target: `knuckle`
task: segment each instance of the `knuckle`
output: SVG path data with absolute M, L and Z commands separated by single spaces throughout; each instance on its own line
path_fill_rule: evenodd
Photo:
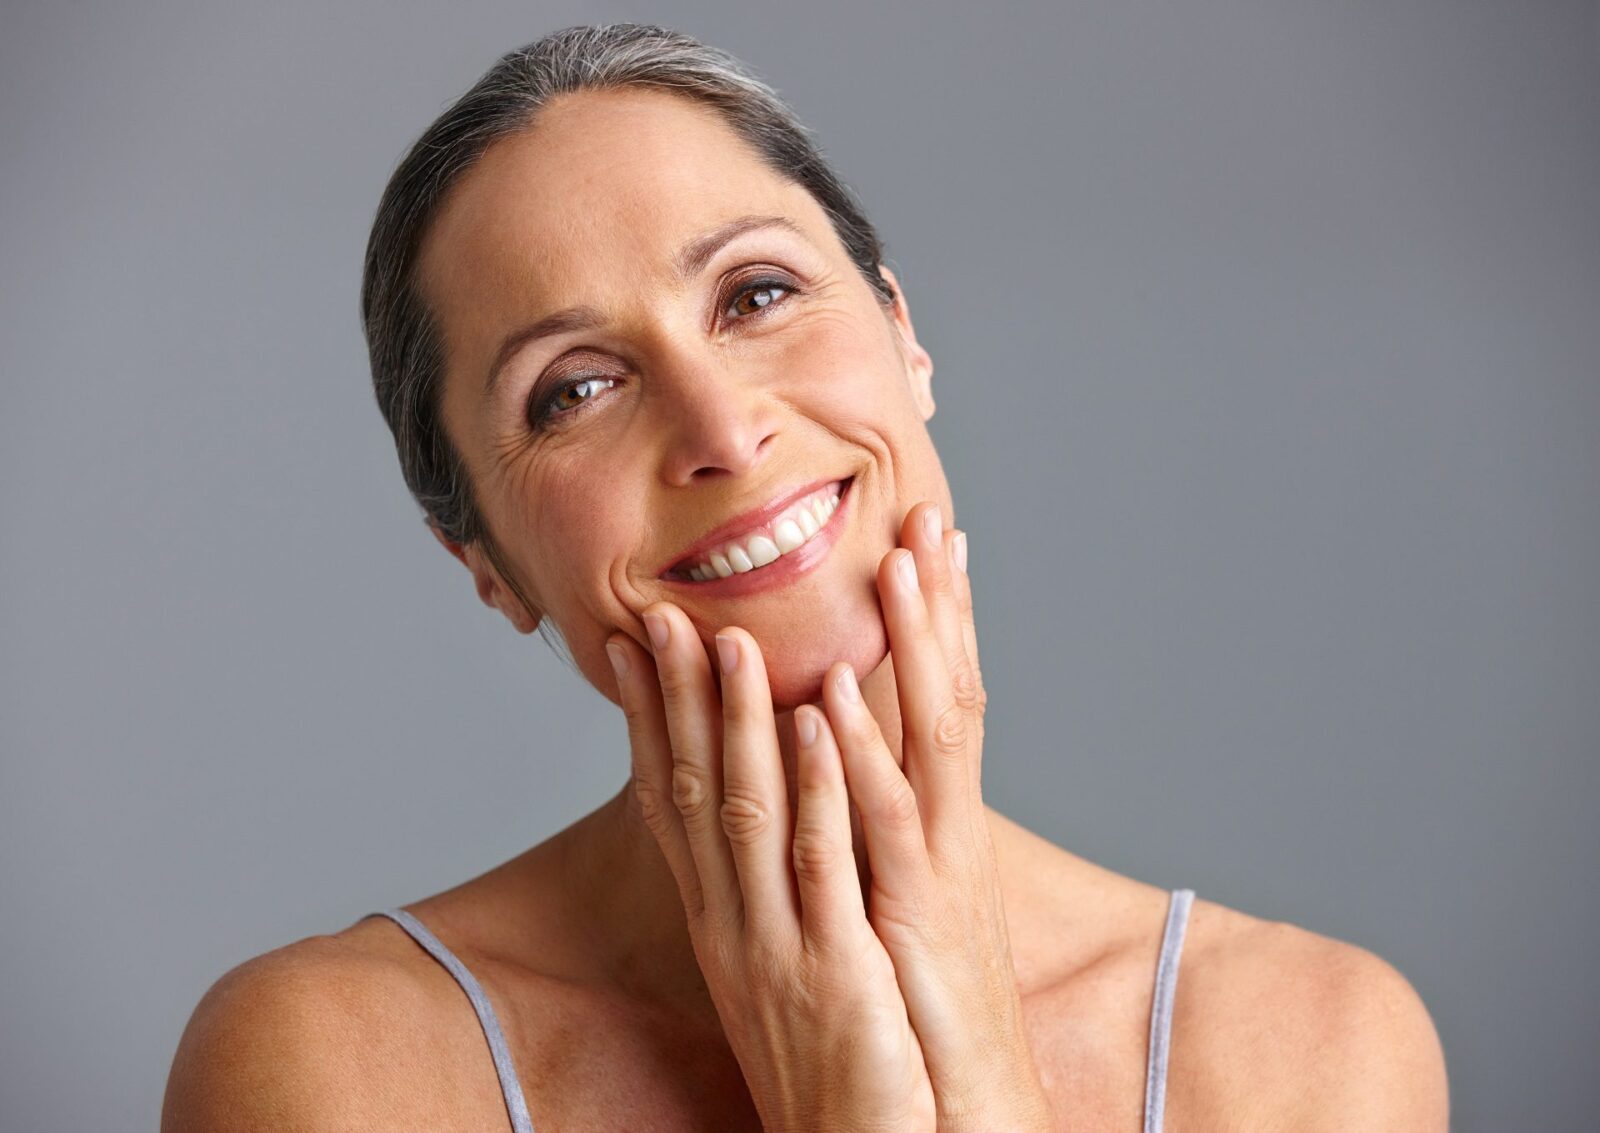
M 637 736 L 646 735 L 650 720 L 643 706 L 633 702 L 632 698 L 625 697 L 622 706 L 625 719 L 630 734 Z
M 961 663 L 952 676 L 952 687 L 957 706 L 962 710 L 968 712 L 972 711 L 977 707 L 981 693 L 981 686 L 970 663 Z
M 965 756 L 969 737 L 969 728 L 965 714 L 958 706 L 952 705 L 942 710 L 937 717 L 931 737 L 932 748 L 936 755 L 952 758 Z
M 658 668 L 659 682 L 664 701 L 673 704 L 681 704 L 689 699 L 693 690 L 693 679 L 684 666 L 661 664 Z
M 746 911 L 742 901 L 719 900 L 708 905 L 701 918 L 701 929 L 714 951 L 719 965 L 725 971 L 738 971 L 742 966 L 743 942 Z
M 797 830 L 792 846 L 792 861 L 797 878 L 802 880 L 821 881 L 831 877 L 839 867 L 846 852 L 822 832 L 804 828 Z
M 908 781 L 901 777 L 885 794 L 880 804 L 879 815 L 881 820 L 894 825 L 907 825 L 920 824 L 920 816 L 918 803 L 915 792 Z
M 861 748 L 869 749 L 884 742 L 882 732 L 878 725 L 875 717 L 869 712 L 856 713 L 853 718 L 837 723 L 830 718 L 829 723 L 836 733 L 836 737 Z
M 736 845 L 749 845 L 756 841 L 773 826 L 772 810 L 760 796 L 740 786 L 731 786 L 726 789 L 720 812 L 723 829 L 730 842 Z
M 755 935 L 748 940 L 745 961 L 746 978 L 750 986 L 759 993 L 766 993 L 763 997 L 793 985 L 795 961 L 787 949 L 776 946 L 767 936 Z
M 681 761 L 674 763 L 671 785 L 673 804 L 686 819 L 697 819 L 703 817 L 714 800 L 709 777 L 703 769 Z
M 875 899 L 872 914 L 874 926 L 881 925 L 892 930 L 895 938 L 907 943 L 915 943 L 924 949 L 932 939 L 930 935 L 930 903 L 928 895 L 916 888 L 895 894 L 893 899 Z
M 635 793 L 638 800 L 643 821 L 652 834 L 659 838 L 665 835 L 671 827 L 673 812 L 672 806 L 655 784 L 649 780 L 637 779 L 635 785 Z
M 679 878 L 680 899 L 685 909 L 687 925 L 692 938 L 697 938 L 705 932 L 708 913 L 703 890 L 696 877 Z

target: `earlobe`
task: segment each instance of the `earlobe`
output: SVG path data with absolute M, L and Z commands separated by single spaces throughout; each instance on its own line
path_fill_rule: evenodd
M 473 577 L 476 593 L 485 605 L 502 613 L 520 633 L 529 634 L 537 629 L 542 619 L 540 615 L 526 608 L 513 591 L 506 585 L 493 565 L 488 562 L 477 545 L 465 546 L 448 538 L 437 526 L 429 521 L 428 526 L 438 541 L 467 568 Z
M 918 342 L 903 289 L 893 271 L 881 263 L 878 270 L 895 294 L 891 313 L 901 352 L 907 363 L 907 375 L 913 397 L 924 420 L 930 420 L 937 408 L 931 392 L 931 378 L 933 371 L 933 363 L 930 355 Z
M 500 606 L 502 611 L 512 623 L 518 632 L 525 635 L 535 632 L 538 628 L 542 620 L 540 616 L 525 610 L 518 604 L 513 606 L 513 610 L 509 611 Z

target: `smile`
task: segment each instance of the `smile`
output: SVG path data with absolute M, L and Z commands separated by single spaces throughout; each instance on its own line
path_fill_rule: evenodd
M 835 519 L 853 481 L 853 477 L 820 486 L 784 504 L 775 514 L 734 534 L 716 536 L 679 561 L 661 576 L 664 580 L 712 589 L 744 592 L 801 573 L 823 557 L 837 538 L 840 522 Z

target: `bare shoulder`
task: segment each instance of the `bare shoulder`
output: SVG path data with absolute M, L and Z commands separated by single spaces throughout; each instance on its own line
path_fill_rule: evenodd
M 1166 1092 L 1168 1127 L 1189 1129 L 1404 1130 L 1408 1133 L 1444 1133 L 1448 1127 L 1448 1086 L 1442 1045 L 1429 1012 L 1409 980 L 1394 966 L 1370 950 L 1287 923 L 1260 918 L 1197 896 L 1189 910 L 1175 993 Z M 1170 892 L 1087 861 L 990 810 L 1008 911 L 1018 909 L 1011 932 L 1019 984 L 1065 990 L 1068 1018 L 1094 1018 L 1099 1047 L 1109 1046 L 1117 1013 L 1136 985 L 1148 996 Z M 1095 1079 L 1113 1082 L 1112 1098 L 1130 1097 L 1143 1078 L 1150 999 L 1122 1018 L 1125 1047 L 1111 1063 L 1095 1065 Z
M 1176 994 L 1168 1085 L 1168 1111 L 1194 1128 L 1247 1127 L 1445 1131 L 1448 1127 L 1448 1093 L 1443 1049 L 1428 1010 L 1410 982 L 1391 964 L 1369 950 L 1283 922 L 1260 919 L 1199 898 L 1192 907 Z
M 450 1032 L 461 1023 L 458 1005 L 448 998 L 455 988 L 441 986 L 428 958 L 412 946 L 413 957 L 393 936 L 400 930 L 380 920 L 362 921 L 338 934 L 309 937 L 243 962 L 219 978 L 196 1005 L 177 1048 L 167 1084 L 161 1126 L 162 1132 L 279 1130 L 333 1131 L 418 1122 L 442 1129 L 458 1124 L 445 1107 L 462 1092 L 458 1073 L 471 1080 L 482 1068 L 452 1066 Z M 437 1115 L 417 1110 L 419 1099 L 435 1099 L 442 1109 Z

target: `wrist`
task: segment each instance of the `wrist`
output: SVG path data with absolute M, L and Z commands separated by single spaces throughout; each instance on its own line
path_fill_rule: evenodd
M 1009 1081 L 997 1077 L 990 1080 L 988 1089 L 970 1092 L 963 1098 L 943 1097 L 938 1099 L 937 1133 L 1053 1133 L 1058 1128 L 1053 1107 L 1030 1058 Z

